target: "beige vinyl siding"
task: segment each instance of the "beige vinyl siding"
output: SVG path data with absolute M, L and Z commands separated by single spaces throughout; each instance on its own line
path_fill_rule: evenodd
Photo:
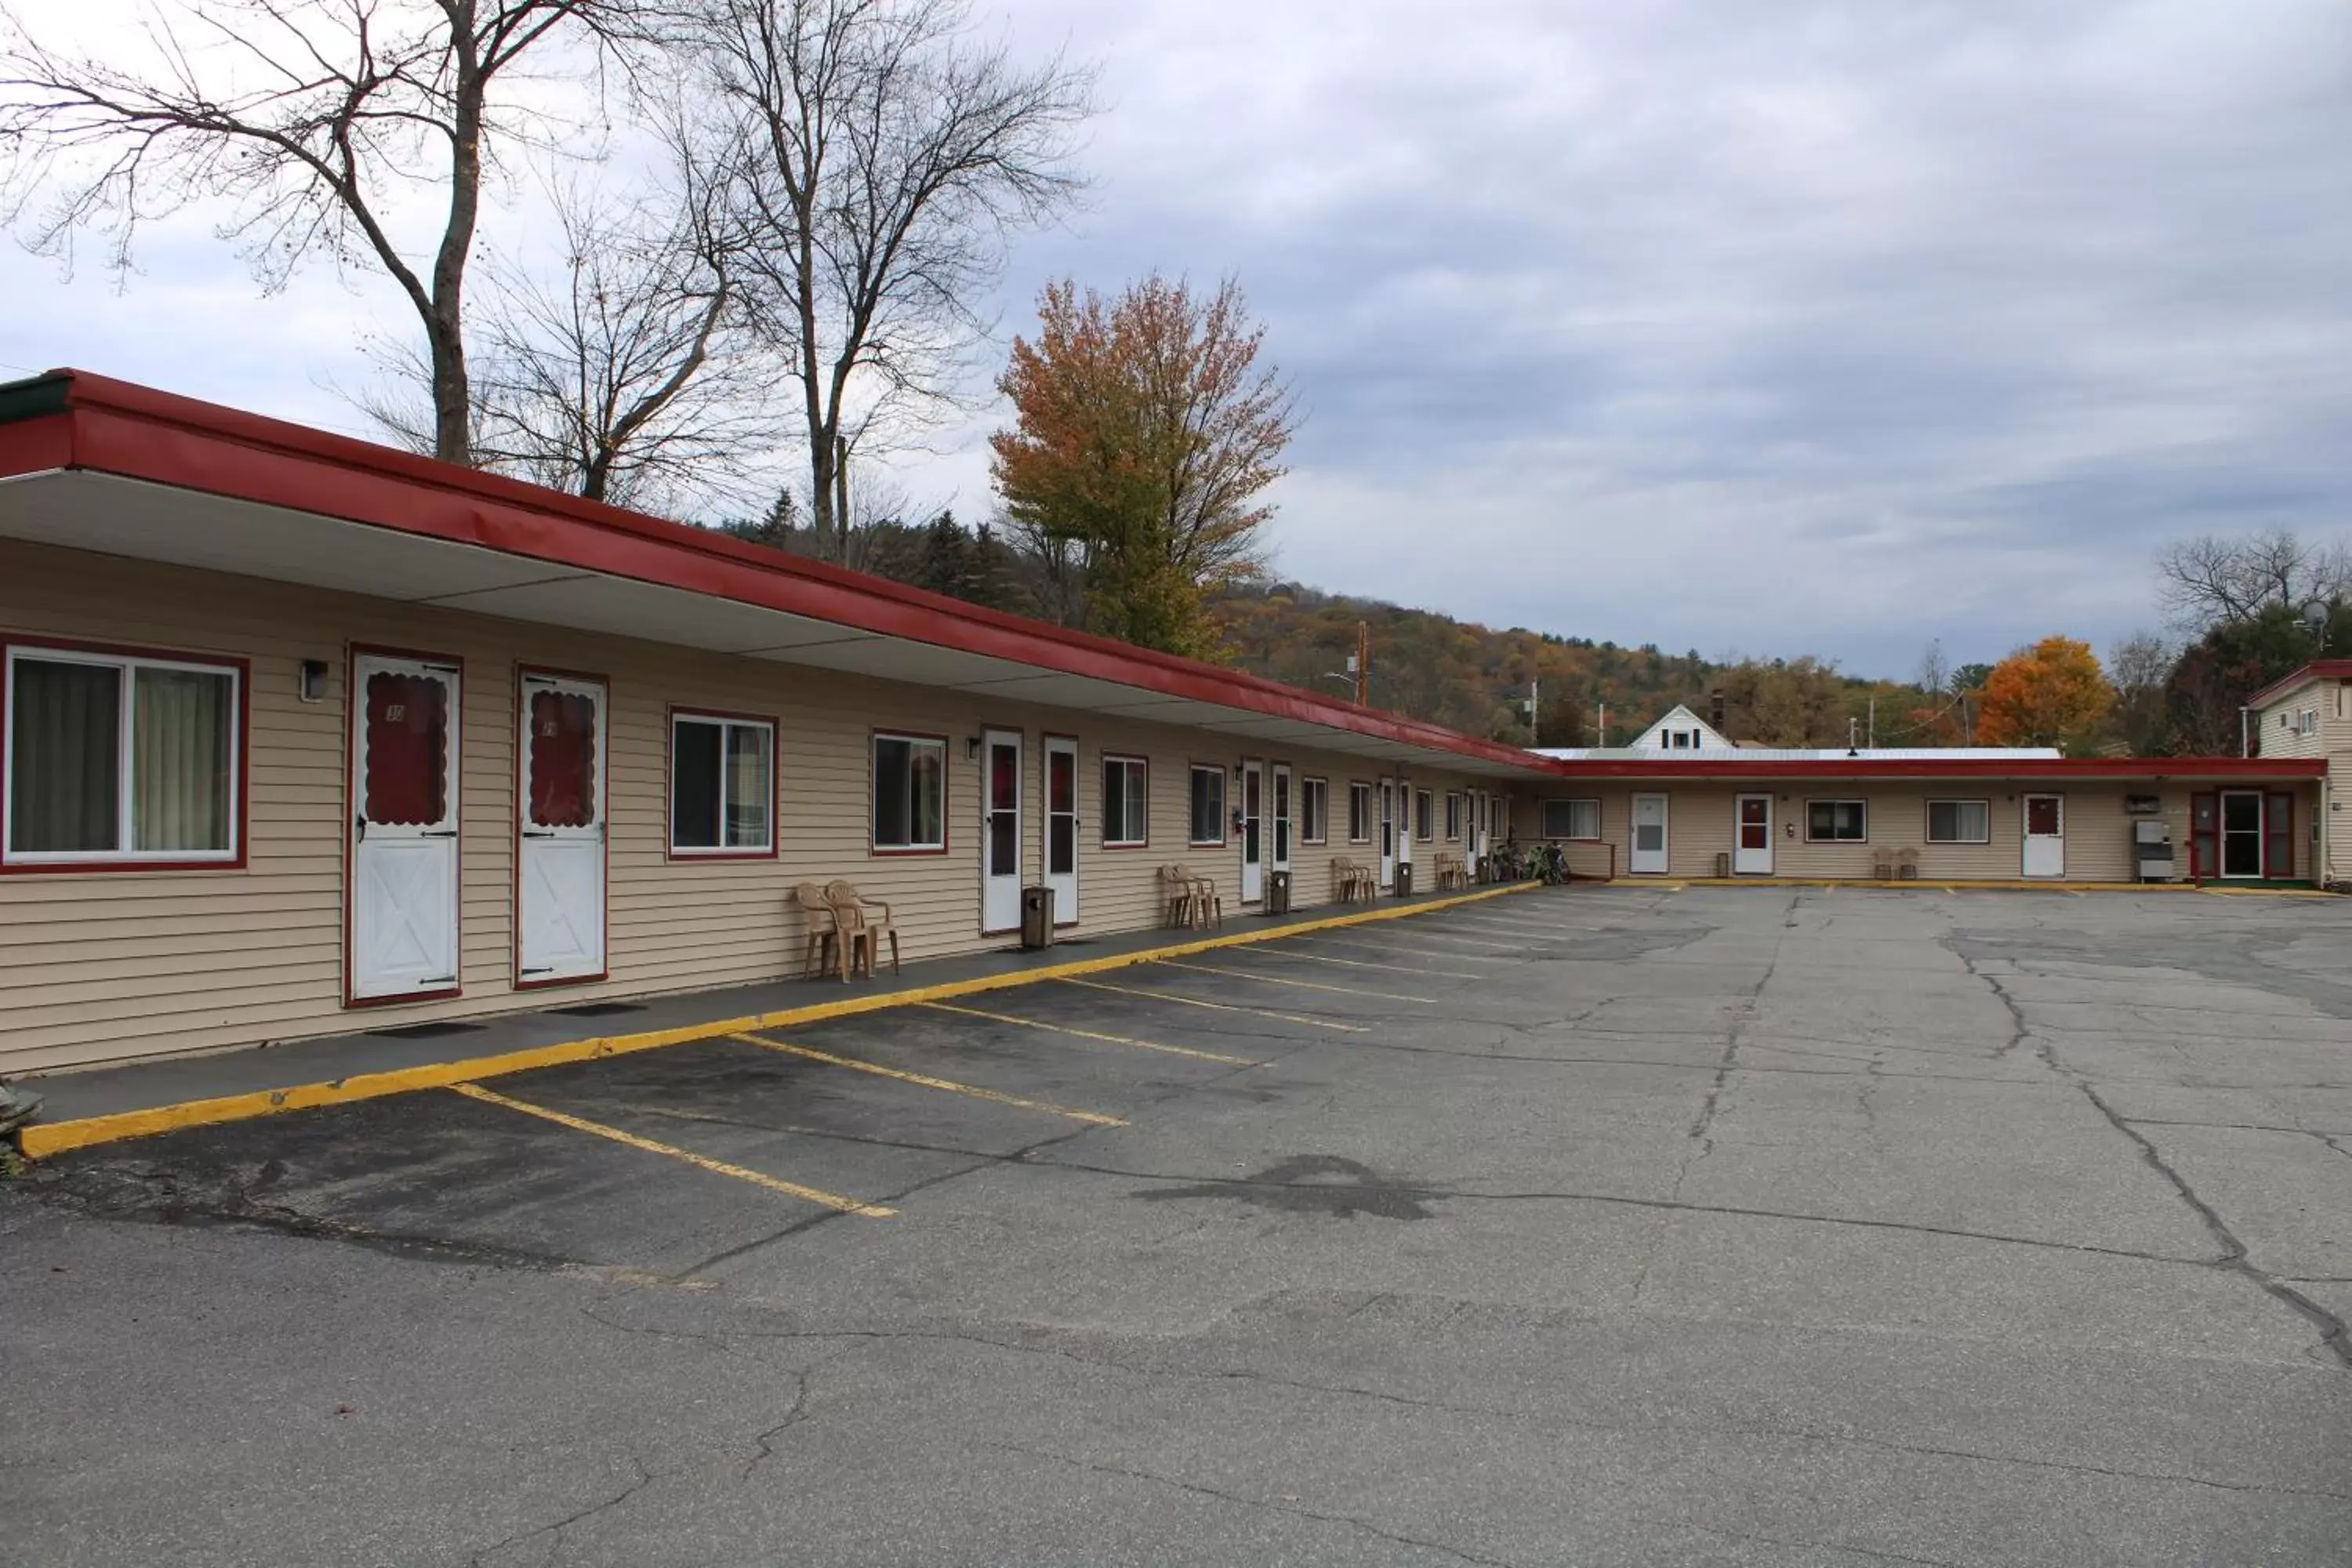
M 2298 823 L 2295 837 L 2300 876 L 2336 879 L 2346 858 L 2336 844 L 2336 818 L 2332 807 L 2352 790 L 2352 682 L 2325 679 L 2305 680 L 2261 710 L 2256 728 L 2259 754 L 2276 756 L 2323 756 L 2327 760 L 2326 799 L 2322 823 L 2327 863 L 2314 872 L 2312 838 L 2303 823 Z M 2315 733 L 2299 735 L 2283 727 L 2280 720 L 2303 709 L 2317 709 L 2320 720 Z
M 1024 705 L 981 703 L 936 689 L 58 550 L 0 542 L 0 631 L 242 657 L 250 660 L 247 866 L 240 870 L 0 875 L 0 1070 L 20 1072 L 576 1001 L 761 981 L 798 972 L 805 933 L 789 902 L 794 882 L 845 877 L 891 905 L 908 959 L 1006 945 L 980 931 L 980 769 L 963 747 L 986 726 L 1021 731 L 1024 882 L 1042 875 L 1044 735 L 1078 737 L 1080 920 L 1075 934 L 1148 927 L 1160 919 L 1160 866 L 1179 861 L 1216 881 L 1229 923 L 1241 919 L 1239 837 L 1213 848 L 1187 846 L 1190 763 L 1219 766 L 1234 804 L 1234 766 L 1248 754 L 1272 763 L 1331 780 L 1334 843 L 1292 848 L 1296 907 L 1329 900 L 1328 859 L 1345 846 L 1346 781 L 1364 774 L 1360 762 L 1311 750 L 1272 751 L 1203 732 Z M 347 664 L 352 644 L 462 658 L 460 996 L 356 1010 L 341 1005 Z M 608 980 L 516 993 L 514 985 L 514 847 L 520 677 L 524 665 L 603 677 L 608 689 Z M 667 852 L 668 713 L 673 705 L 772 716 L 777 721 L 778 854 L 769 860 L 671 859 Z M 947 852 L 888 857 L 869 852 L 869 746 L 877 729 L 947 738 Z M 1100 769 L 1105 750 L 1148 761 L 1150 845 L 1114 851 L 1101 846 Z M 307 658 L 328 661 L 331 687 L 321 702 L 298 700 L 298 666 Z M 1435 791 L 1467 787 L 1467 778 L 1433 771 L 1413 780 Z

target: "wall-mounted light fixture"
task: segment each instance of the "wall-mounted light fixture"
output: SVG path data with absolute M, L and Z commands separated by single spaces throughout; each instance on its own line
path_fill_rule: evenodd
M 977 735 L 967 737 L 964 742 L 965 754 L 968 761 L 977 760 L 982 744 L 982 738 Z
M 299 700 L 306 703 L 317 703 L 324 700 L 328 691 L 329 664 L 324 659 L 307 658 L 299 661 L 298 696 Z
M 1244 780 L 1245 770 L 1244 764 L 1237 761 L 1234 766 L 1234 779 L 1238 784 Z

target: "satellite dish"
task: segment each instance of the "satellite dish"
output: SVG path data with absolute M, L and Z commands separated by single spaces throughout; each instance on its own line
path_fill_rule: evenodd
M 2329 607 L 2320 600 L 2313 600 L 2305 605 L 2302 612 L 2302 620 L 2308 629 L 2316 632 L 2325 626 L 2329 617 Z

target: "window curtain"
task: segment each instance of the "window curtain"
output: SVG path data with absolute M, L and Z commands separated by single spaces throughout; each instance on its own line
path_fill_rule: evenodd
M 9 705 L 10 791 L 10 849 L 16 852 L 111 852 L 121 847 L 119 821 L 121 672 L 115 668 L 21 658 L 15 664 Z
M 772 800 L 769 731 L 746 725 L 730 725 L 726 731 L 727 772 L 726 790 L 727 847 L 732 848 L 765 848 L 771 842 L 769 817 Z
M 223 852 L 230 848 L 229 810 L 234 680 L 227 675 L 142 668 L 135 672 L 132 752 L 136 849 Z

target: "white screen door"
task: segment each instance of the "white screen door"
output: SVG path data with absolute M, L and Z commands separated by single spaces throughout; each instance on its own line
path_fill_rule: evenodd
M 1412 847 L 1415 826 L 1413 805 L 1414 795 L 1409 781 L 1402 778 L 1395 782 L 1395 831 L 1393 837 L 1399 867 L 1410 867 L 1412 862 Z
M 1262 900 L 1264 890 L 1264 764 L 1257 761 L 1243 762 L 1239 806 L 1241 865 L 1240 880 L 1242 902 L 1252 903 Z
M 605 846 L 607 759 L 607 696 L 601 679 L 527 672 L 522 676 L 520 728 L 518 984 L 601 977 L 606 970 Z
M 365 654 L 355 656 L 350 705 L 351 876 L 347 890 L 350 943 L 347 981 L 351 1000 L 373 1000 L 452 992 L 458 986 L 460 672 L 456 665 Z
M 1061 927 L 1076 923 L 1079 918 L 1078 827 L 1078 742 L 1072 737 L 1048 736 L 1045 742 L 1044 800 L 1046 816 L 1045 883 L 1055 891 L 1055 923 Z
M 982 826 L 983 932 L 1013 931 L 1020 925 L 1022 815 L 1020 785 L 1023 738 L 1019 731 L 991 730 L 983 731 Z
M 1668 868 L 1668 797 L 1662 794 L 1636 794 L 1632 798 L 1633 839 L 1629 859 L 1629 871 L 1638 874 L 1664 874 Z
M 1294 792 L 1293 771 L 1289 764 L 1273 763 L 1271 771 L 1272 798 L 1272 834 L 1271 866 L 1274 870 L 1288 871 L 1291 868 L 1294 814 Z
M 1772 796 L 1759 794 L 1738 795 L 1736 805 L 1737 836 L 1733 868 L 1738 875 L 1770 875 L 1773 869 Z
M 1394 781 L 1383 780 L 1380 787 L 1380 879 L 1381 887 L 1389 887 L 1394 884 L 1397 862 L 1397 786 Z
M 2023 839 L 2021 869 L 2023 876 L 2055 878 L 2064 875 L 2063 797 L 2053 793 L 2023 795 Z

